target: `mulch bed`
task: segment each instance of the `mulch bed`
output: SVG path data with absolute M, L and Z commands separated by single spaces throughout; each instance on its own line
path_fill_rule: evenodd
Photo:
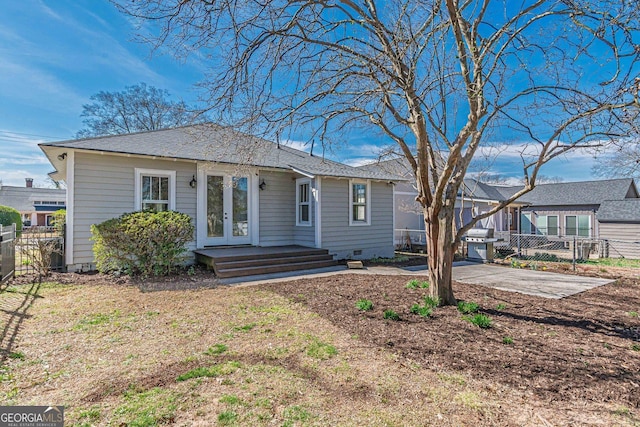
M 465 320 L 455 307 L 438 307 L 428 319 L 411 313 L 410 306 L 421 301 L 427 290 L 405 288 L 409 277 L 354 275 L 337 275 L 330 277 L 274 284 L 262 286 L 302 304 L 365 342 L 385 347 L 414 362 L 437 371 L 456 371 L 474 378 L 507 384 L 558 408 L 567 405 L 597 403 L 612 403 L 630 408 L 640 407 L 640 303 L 640 280 L 636 278 L 619 279 L 614 283 L 560 300 L 553 300 L 454 282 L 454 293 L 459 300 L 472 301 L 479 304 L 480 312 L 491 317 L 493 324 L 490 329 L 482 329 Z M 374 309 L 365 313 L 355 307 L 356 301 L 363 298 L 373 301 Z M 385 320 L 382 313 L 390 308 L 400 315 L 400 321 Z M 506 336 L 513 340 L 512 344 L 503 343 Z

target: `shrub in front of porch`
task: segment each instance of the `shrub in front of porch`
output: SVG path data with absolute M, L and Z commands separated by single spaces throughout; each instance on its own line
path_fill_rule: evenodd
M 131 275 L 139 274 L 144 276 L 155 275 L 168 275 L 184 264 L 187 250 L 186 244 L 193 239 L 194 229 L 190 215 L 172 211 L 157 212 L 149 211 L 125 213 L 120 217 L 111 219 L 91 227 L 93 246 L 97 269 L 101 272 L 116 272 Z
M 15 209 L 11 207 L 0 205 L 0 225 L 5 226 L 16 224 L 16 230 L 18 237 L 22 231 L 22 223 L 21 214 Z

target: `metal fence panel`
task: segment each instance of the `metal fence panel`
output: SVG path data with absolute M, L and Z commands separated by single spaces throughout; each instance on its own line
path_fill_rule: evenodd
M 16 227 L 14 223 L 13 225 L 6 227 L 0 226 L 0 284 L 14 277 L 15 271 L 15 245 Z
M 603 241 L 604 249 L 603 247 L 605 257 L 616 258 L 640 259 L 640 241 L 627 241 L 611 239 L 606 239 Z
M 582 260 L 595 259 L 607 257 L 607 245 L 606 240 L 593 238 L 570 236 L 555 236 L 523 234 L 512 234 L 495 243 L 496 257 L 509 258 L 513 257 L 541 261 L 548 261 L 571 262 Z
M 424 250 L 426 247 L 426 235 L 424 230 L 404 229 L 394 229 L 394 245 L 396 250 L 405 251 L 411 251 Z
M 16 274 L 23 274 L 38 273 L 37 267 L 36 257 L 40 256 L 42 249 L 46 248 L 46 256 L 51 271 L 64 271 L 65 267 L 64 260 L 64 229 L 52 227 L 35 226 L 24 229 L 20 236 L 16 241 L 16 255 L 15 262 Z

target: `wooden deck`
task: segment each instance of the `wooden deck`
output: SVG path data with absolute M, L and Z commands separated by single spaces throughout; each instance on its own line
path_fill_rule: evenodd
M 196 261 L 213 269 L 217 277 L 226 278 L 304 270 L 334 266 L 335 262 L 327 250 L 294 245 L 286 246 L 261 247 L 251 246 L 242 246 L 207 248 L 195 250 Z

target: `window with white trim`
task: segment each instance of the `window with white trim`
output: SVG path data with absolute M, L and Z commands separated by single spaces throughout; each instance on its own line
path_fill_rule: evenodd
M 370 225 L 370 181 L 362 181 L 350 180 L 350 225 Z
M 311 226 L 311 180 L 307 178 L 296 179 L 296 225 L 301 226 Z
M 565 235 L 568 236 L 591 237 L 591 228 L 590 224 L 591 220 L 590 215 L 565 215 Z
M 135 210 L 149 210 L 158 211 L 175 210 L 175 195 L 176 175 L 175 171 L 160 170 L 140 169 L 136 168 L 135 173 Z
M 558 236 L 558 215 L 540 215 L 537 217 L 536 224 L 537 234 L 547 235 L 552 236 Z

